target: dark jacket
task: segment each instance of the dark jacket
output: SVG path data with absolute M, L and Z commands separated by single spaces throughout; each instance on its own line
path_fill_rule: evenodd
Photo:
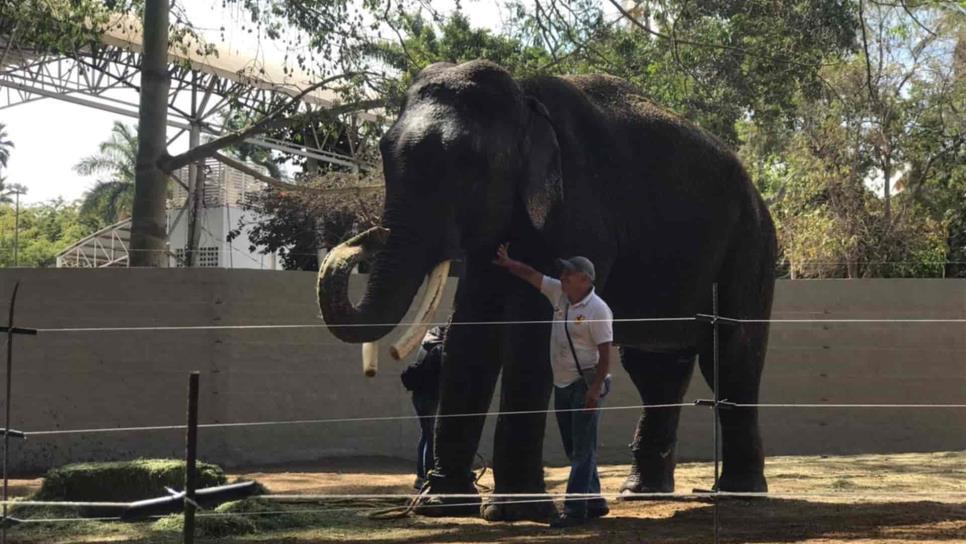
M 409 365 L 401 374 L 402 383 L 407 390 L 424 394 L 430 393 L 435 395 L 438 391 L 443 345 L 446 327 L 433 327 L 425 335 L 415 362 Z

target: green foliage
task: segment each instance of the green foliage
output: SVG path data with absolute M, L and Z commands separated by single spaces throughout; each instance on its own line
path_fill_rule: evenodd
M 221 505 L 209 513 L 201 513 L 196 518 L 196 534 L 203 537 L 216 538 L 282 531 L 289 531 L 307 527 L 316 527 L 325 526 L 332 522 L 333 515 L 320 504 L 290 504 L 261 500 L 256 498 L 230 502 Z M 183 516 L 179 514 L 160 518 L 152 527 L 155 531 L 169 533 L 180 533 L 183 529 Z
M 112 10 L 124 11 L 131 3 L 113 2 L 105 2 L 101 0 L 20 0 L 15 2 L 5 2 L 0 13 L 0 35 L 14 35 L 20 42 L 50 53 L 69 53 L 94 43 L 102 30 L 108 25 Z
M 283 43 L 289 53 L 287 71 L 296 67 L 318 78 L 340 72 L 356 73 L 335 87 L 348 99 L 379 92 L 393 111 L 416 74 L 429 63 L 489 58 L 519 77 L 549 73 L 607 73 L 627 79 L 647 97 L 678 112 L 721 138 L 738 151 L 775 216 L 783 252 L 778 272 L 796 277 L 851 277 L 925 275 L 966 276 L 966 234 L 966 34 L 966 16 L 953 5 L 927 2 L 855 2 L 851 0 L 636 0 L 548 0 L 537 3 L 510 1 L 503 33 L 473 27 L 461 12 L 443 18 L 422 0 L 388 3 L 376 0 L 224 0 L 248 16 L 243 30 Z M 267 193 L 251 204 L 270 218 L 252 226 L 252 241 L 269 251 L 282 250 L 289 268 L 314 268 L 316 252 L 378 220 L 378 194 L 300 191 Z M 43 50 L 67 52 L 89 45 L 113 13 L 139 9 L 137 0 L 25 0 L 3 6 L 0 33 L 14 32 Z M 74 224 L 106 225 L 124 216 L 129 205 L 127 170 L 120 167 L 100 171 L 107 174 L 87 196 L 80 221 L 66 217 L 78 211 L 62 204 L 56 213 L 36 207 L 25 208 L 24 260 L 49 264 L 52 250 Z M 376 143 L 381 128 L 317 122 L 311 127 L 326 134 L 332 150 L 346 154 Z M 290 162 L 303 170 L 297 182 L 312 190 L 381 183 L 378 178 L 348 180 L 345 172 L 300 159 Z M 241 143 L 232 151 L 237 157 L 263 165 L 277 178 L 284 158 Z M 300 126 L 277 129 L 270 136 L 310 144 L 312 133 Z M 263 116 L 238 105 L 238 111 L 225 122 L 237 130 Z M 0 208 L 0 240 L 8 249 L 13 225 L 7 208 Z M 634 21 L 604 17 L 613 3 L 629 7 Z M 0 167 L 9 151 L 0 126 Z M 190 32 L 178 32 L 172 40 L 187 43 Z M 8 263 L 11 251 L 0 252 Z
M 160 497 L 167 494 L 165 488 L 182 489 L 184 484 L 184 461 L 172 459 L 141 459 L 132 461 L 71 464 L 50 470 L 44 477 L 42 488 L 36 496 L 37 500 L 100 501 L 129 501 Z M 221 468 L 215 465 L 198 463 L 198 488 L 226 484 L 226 478 Z
M 739 123 L 741 155 L 770 205 L 777 225 L 783 258 L 780 268 L 792 277 L 870 277 L 949 276 L 963 273 L 963 267 L 945 261 L 962 261 L 964 182 L 963 160 L 966 131 L 961 107 L 964 103 L 964 81 L 951 70 L 950 55 L 959 39 L 962 20 L 950 25 L 945 13 L 919 7 L 916 25 L 901 8 L 879 8 L 865 12 L 864 25 L 868 27 L 861 51 L 837 63 L 823 67 L 819 74 L 828 87 L 817 93 L 798 92 L 789 128 L 764 125 L 748 120 Z M 930 23 L 933 31 L 920 25 Z
M 93 228 L 80 220 L 79 205 L 58 199 L 44 203 L 27 206 L 21 203 L 19 218 L 19 266 L 28 267 L 54 266 L 56 254 L 91 233 Z M 14 267 L 14 250 L 16 216 L 14 204 L 0 204 L 0 267 Z
M 739 2 L 642 1 L 630 12 L 639 25 L 625 19 L 615 22 L 566 10 L 568 1 L 550 0 L 548 9 L 532 13 L 517 3 L 517 12 L 532 21 L 516 27 L 519 39 L 556 49 L 554 69 L 564 72 L 603 72 L 627 79 L 653 100 L 675 110 L 731 144 L 737 146 L 736 122 L 749 117 L 762 124 L 779 124 L 788 120 L 796 94 L 821 87 L 820 68 L 824 64 L 852 51 L 857 23 L 853 2 L 842 0 L 782 0 L 754 0 Z M 568 37 L 570 42 L 561 48 L 557 43 Z
M 536 73 L 550 61 L 545 49 L 525 45 L 520 41 L 511 37 L 498 35 L 486 29 L 473 28 L 465 15 L 458 11 L 450 17 L 439 22 L 428 21 L 420 14 L 401 13 L 388 22 L 400 32 L 401 39 L 397 41 L 382 41 L 366 43 L 359 47 L 357 53 L 364 58 L 384 64 L 397 72 L 400 76 L 390 81 L 387 90 L 390 107 L 400 107 L 402 95 L 420 70 L 431 64 L 438 62 L 459 63 L 477 59 L 486 59 L 501 65 L 516 76 L 521 77 Z

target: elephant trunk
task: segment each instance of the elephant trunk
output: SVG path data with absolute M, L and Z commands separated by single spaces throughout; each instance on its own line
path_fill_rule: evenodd
M 319 306 L 325 323 L 332 334 L 344 342 L 363 343 L 374 342 L 389 333 L 404 317 L 422 281 L 426 267 L 425 260 L 417 245 L 406 243 L 382 227 L 374 227 L 334 248 L 321 263 L 318 281 Z M 439 301 L 450 263 L 444 260 L 433 271 L 417 316 L 413 323 L 391 350 L 393 358 L 402 358 L 418 344 Z M 374 263 L 364 295 L 357 306 L 348 297 L 348 283 L 350 272 L 361 259 Z

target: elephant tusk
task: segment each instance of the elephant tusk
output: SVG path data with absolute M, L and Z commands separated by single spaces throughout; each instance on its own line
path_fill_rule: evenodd
M 362 345 L 363 370 L 365 376 L 370 378 L 375 376 L 378 368 L 378 352 L 379 346 L 378 342 L 367 342 Z
M 440 304 L 447 277 L 448 277 L 451 261 L 446 260 L 439 263 L 428 276 L 426 288 L 421 302 L 412 324 L 390 348 L 390 355 L 398 361 L 406 357 L 418 346 L 429 327 L 433 314 Z

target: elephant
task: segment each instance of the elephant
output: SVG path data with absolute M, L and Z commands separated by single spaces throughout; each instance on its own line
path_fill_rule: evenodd
M 542 450 L 551 384 L 549 340 L 552 309 L 539 292 L 492 264 L 499 243 L 509 242 L 514 257 L 551 276 L 558 256 L 584 255 L 597 266 L 596 291 L 614 310 L 614 341 L 644 407 L 631 444 L 632 467 L 621 493 L 673 492 L 679 407 L 645 407 L 681 403 L 697 360 L 706 381 L 713 383 L 713 327 L 694 319 L 654 320 L 669 317 L 687 318 L 713 312 L 712 286 L 717 284 L 718 314 L 743 321 L 719 328 L 719 397 L 737 404 L 757 404 L 767 342 L 777 248 L 775 228 L 766 205 L 736 155 L 712 135 L 647 100 L 627 81 L 604 75 L 514 77 L 493 62 L 478 60 L 459 64 L 439 63 L 423 68 L 407 91 L 398 117 L 379 142 L 386 180 L 383 224 L 345 243 L 355 252 L 333 252 L 319 268 L 319 305 L 328 330 L 342 342 L 372 343 L 389 333 L 406 313 L 427 273 L 444 260 L 463 259 L 442 365 L 434 469 L 428 488 L 434 496 L 416 510 L 426 515 L 481 515 L 490 521 L 544 518 L 548 505 L 509 499 L 468 501 L 463 494 L 476 494 L 471 469 L 486 416 L 451 417 L 447 415 L 486 413 L 501 372 L 500 411 L 496 424 L 492 459 L 496 494 L 545 493 Z M 717 484 L 721 491 L 758 492 L 767 491 L 757 409 L 751 406 L 720 410 L 722 472 Z M 361 252 L 373 257 L 365 294 L 356 305 L 347 296 L 348 272 Z

